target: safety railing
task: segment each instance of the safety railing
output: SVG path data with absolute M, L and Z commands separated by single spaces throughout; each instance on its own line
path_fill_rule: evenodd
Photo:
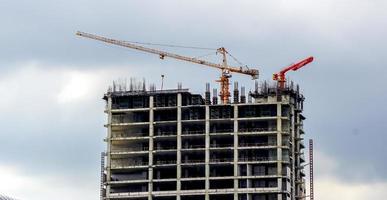
M 268 127 L 264 128 L 241 128 L 240 127 L 239 132 L 264 132 L 273 131 L 277 131 L 276 127 Z
M 220 148 L 223 147 L 232 147 L 235 145 L 233 144 L 221 144 L 217 143 L 215 144 L 210 144 L 210 147 Z
M 242 162 L 257 161 L 276 161 L 276 158 L 274 157 L 241 157 L 240 156 L 239 161 Z
M 257 142 L 255 143 L 239 143 L 239 146 L 242 147 L 254 147 L 269 146 L 275 146 L 278 144 L 275 142 Z
M 172 164 L 176 164 L 176 160 L 156 160 L 155 163 L 157 165 L 161 165 Z
M 181 161 L 183 162 L 181 163 L 185 164 L 200 163 L 204 163 L 205 161 L 206 160 L 198 159 L 186 159 Z
M 200 134 L 204 134 L 204 131 L 200 130 L 188 130 L 190 131 L 185 130 L 183 132 L 182 130 L 182 135 L 193 135 Z
M 193 145 L 189 144 L 187 145 L 183 145 L 183 149 L 192 149 L 205 148 L 205 145 Z
M 173 131 L 169 132 L 165 131 L 167 132 L 155 132 L 155 136 L 173 136 L 177 135 L 177 132 L 171 132 Z
M 172 146 L 168 145 L 169 146 L 155 146 L 155 150 L 176 150 L 177 149 L 176 146 Z
M 141 161 L 132 160 L 130 161 L 120 161 L 112 160 L 111 163 L 111 167 L 114 168 L 133 167 L 131 166 L 147 166 L 148 164 L 147 162 Z
M 113 148 L 112 147 L 111 152 L 129 152 L 144 151 L 148 151 L 149 149 L 149 147 L 145 146 L 144 147 L 128 148 Z
M 227 162 L 233 162 L 234 161 L 233 158 L 210 158 L 210 162 L 222 163 Z

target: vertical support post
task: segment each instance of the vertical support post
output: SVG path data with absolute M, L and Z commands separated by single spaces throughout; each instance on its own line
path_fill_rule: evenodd
M 314 180 L 313 163 L 313 141 L 311 138 L 309 141 L 309 161 L 310 165 L 309 163 L 310 171 L 310 200 L 314 200 Z
M 149 98 L 149 150 L 148 177 L 148 182 L 149 180 L 148 186 L 148 190 L 149 194 L 148 196 L 148 200 L 152 200 L 153 184 L 153 157 L 154 143 L 153 139 L 154 133 L 154 98 L 155 97 L 151 96 Z
M 277 180 L 278 190 L 281 191 L 282 191 L 282 160 L 283 162 L 282 153 L 282 146 L 281 148 L 282 142 L 282 121 L 281 116 L 282 110 L 282 106 L 281 102 L 277 102 L 277 176 L 279 177 Z M 277 198 L 280 199 L 282 199 L 282 193 L 279 193 Z
M 234 82 L 234 87 L 233 98 L 233 102 L 234 104 L 238 104 L 239 102 L 239 89 L 238 82 Z
M 106 196 L 105 187 L 104 189 L 106 179 L 105 172 L 105 152 L 101 152 L 101 178 L 100 182 L 101 180 L 100 191 L 100 200 L 104 200 L 104 199 Z
M 210 84 L 208 83 L 206 83 L 206 87 L 205 98 L 205 103 L 206 105 L 210 105 L 211 103 L 211 97 L 210 88 Z
M 208 105 L 206 105 L 205 108 L 205 200 L 209 200 L 209 194 L 208 192 L 210 188 L 210 183 L 209 179 L 210 175 L 210 169 L 209 165 L 210 159 L 210 150 L 209 152 L 210 144 L 210 121 L 209 123 L 210 110 Z
M 180 200 L 181 198 L 181 158 L 182 140 L 181 136 L 182 132 L 181 113 L 182 99 L 182 95 L 183 94 L 179 93 L 177 95 L 177 177 L 176 175 L 177 179 L 176 187 L 177 193 L 176 200 Z
M 107 123 L 107 156 L 107 160 L 106 165 L 107 169 L 106 180 L 107 182 L 111 181 L 111 147 L 112 129 L 112 97 L 109 96 L 108 98 L 107 105 L 107 112 L 108 116 Z M 110 186 L 111 185 L 107 184 L 106 189 L 107 196 L 111 195 L 110 194 Z
M 298 182 L 302 182 L 302 179 L 298 180 L 298 177 L 300 177 L 300 172 L 298 167 L 300 166 L 300 155 L 301 155 L 299 143 L 296 144 L 296 139 L 300 137 L 299 132 L 299 126 L 295 125 L 298 124 L 300 119 L 299 114 L 295 112 L 294 107 L 295 106 L 292 106 L 291 111 L 292 112 L 291 127 L 290 139 L 292 143 L 292 148 L 291 148 L 293 160 L 292 159 L 291 178 L 291 182 L 292 192 L 291 194 L 293 198 L 297 195 L 301 195 L 299 193 L 299 186 Z M 295 152 L 297 152 L 297 156 L 295 156 Z M 298 187 L 296 184 L 297 181 Z M 297 106 L 297 102 L 295 105 Z
M 252 165 L 250 164 L 246 164 L 246 168 L 247 172 L 246 175 L 249 176 L 247 177 L 252 176 Z M 248 178 L 247 181 L 247 188 L 251 188 L 252 186 L 252 182 L 250 178 Z M 252 195 L 249 193 L 247 193 L 246 196 L 246 200 L 250 200 L 252 199 Z
M 234 157 L 233 161 L 234 169 L 234 200 L 238 200 L 238 190 L 239 186 L 238 179 L 238 105 L 236 104 L 235 103 L 233 107 L 234 109 Z

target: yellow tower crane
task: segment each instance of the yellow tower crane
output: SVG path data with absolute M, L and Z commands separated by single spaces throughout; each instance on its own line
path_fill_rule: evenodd
M 180 55 L 159 50 L 145 47 L 137 45 L 127 41 L 118 40 L 104 37 L 88 33 L 77 31 L 76 35 L 83 37 L 108 43 L 141 51 L 159 55 L 160 59 L 167 57 L 203 65 L 219 69 L 221 70 L 221 74 L 220 79 L 216 81 L 220 83 L 221 89 L 220 96 L 223 104 L 229 103 L 230 92 L 229 89 L 231 74 L 231 72 L 239 73 L 241 74 L 250 75 L 254 79 L 258 79 L 259 71 L 255 69 L 250 69 L 246 66 L 241 66 L 237 67 L 229 66 L 227 63 L 227 54 L 229 54 L 224 47 L 218 48 L 216 51 L 221 54 L 223 58 L 221 64 L 218 64 L 195 58 Z

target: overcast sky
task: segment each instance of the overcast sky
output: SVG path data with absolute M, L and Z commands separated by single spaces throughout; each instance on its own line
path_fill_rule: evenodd
M 100 153 L 106 147 L 102 139 L 106 136 L 104 106 L 102 96 L 113 80 L 134 77 L 160 84 L 160 74 L 165 74 L 167 87 L 174 88 L 179 81 L 193 92 L 203 93 L 206 82 L 210 82 L 212 87 L 218 87 L 214 81 L 219 75 L 218 71 L 200 66 L 169 59 L 162 61 L 155 56 L 76 37 L 75 32 L 79 30 L 125 40 L 218 48 L 223 46 L 242 62 L 261 71 L 260 81 L 269 80 L 272 73 L 292 63 L 311 55 L 315 56 L 315 62 L 297 72 L 289 72 L 289 78 L 300 84 L 305 97 L 306 137 L 315 139 L 315 188 L 316 198 L 323 200 L 339 199 L 350 200 L 384 199 L 387 195 L 387 161 L 386 157 L 387 103 L 387 39 L 387 2 L 382 0 L 311 0 L 236 1 L 202 0 L 190 1 L 168 0 L 164 1 L 110 0 L 57 0 L 0 0 L 0 94 L 0 140 L 0 193 L 24 200 L 90 200 L 99 198 L 99 187 Z M 212 53 L 208 51 L 190 51 L 182 49 L 164 49 L 178 53 L 195 56 Z M 247 77 L 235 74 L 232 81 L 238 81 L 249 89 L 254 83 Z M 221 61 L 216 57 L 205 58 L 215 62 Z

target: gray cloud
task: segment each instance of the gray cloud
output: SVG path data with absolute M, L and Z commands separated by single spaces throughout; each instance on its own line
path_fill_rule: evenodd
M 289 64 L 310 55 L 316 56 L 315 62 L 296 73 L 289 73 L 290 78 L 300 83 L 306 97 L 305 109 L 307 137 L 316 138 L 316 148 L 351 166 L 351 168 L 341 167 L 335 169 L 335 174 L 344 180 L 357 181 L 387 180 L 386 168 L 387 162 L 382 159 L 387 149 L 385 145 L 387 125 L 383 119 L 386 112 L 387 92 L 386 88 L 387 72 L 385 56 L 387 41 L 383 39 L 387 32 L 387 17 L 384 13 L 387 3 L 377 0 L 369 1 L 329 0 L 309 2 L 303 0 L 263 3 L 252 1 L 227 2 L 223 1 L 198 1 L 186 3 L 178 1 L 93 1 L 87 0 L 75 1 L 22 0 L 2 2 L 0 42 L 0 82 L 4 85 L 0 89 L 4 96 L 2 103 L 12 101 L 12 106 L 20 107 L 16 112 L 3 106 L 0 116 L 2 128 L 0 135 L 5 142 L 0 148 L 1 163 L 24 166 L 27 171 L 39 174 L 48 173 L 81 174 L 98 180 L 99 154 L 104 148 L 103 138 L 105 133 L 104 127 L 103 102 L 100 98 L 110 82 L 115 78 L 135 76 L 158 82 L 160 74 L 166 74 L 167 86 L 174 87 L 179 82 L 197 92 L 203 92 L 205 82 L 210 82 L 215 86 L 214 80 L 219 72 L 190 64 L 172 60 L 159 61 L 157 57 L 76 37 L 75 32 L 79 30 L 113 37 L 117 39 L 211 47 L 225 46 L 235 56 L 248 65 L 260 67 L 262 79 L 269 79 L 272 73 Z M 54 95 L 69 83 L 62 75 L 71 70 L 94 75 L 96 70 L 116 70 L 105 79 L 101 73 L 96 73 L 95 87 L 88 97 L 65 105 L 57 104 Z M 249 87 L 254 84 L 245 77 L 235 74 L 234 79 Z M 189 55 L 201 55 L 208 52 L 166 49 Z M 20 75 L 19 72 L 29 68 L 30 63 L 35 63 L 36 68 L 28 73 L 41 73 L 30 75 Z M 217 61 L 215 57 L 211 57 L 211 61 Z M 51 76 L 61 76 L 61 80 Z M 14 84 L 5 84 L 8 80 Z

